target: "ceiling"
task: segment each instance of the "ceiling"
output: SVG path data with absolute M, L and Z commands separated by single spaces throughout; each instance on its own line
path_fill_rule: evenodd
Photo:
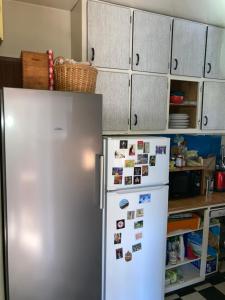
M 56 8 L 61 9 L 67 10 L 71 10 L 77 1 L 78 0 L 15 0 L 15 1 L 31 3 L 32 4 L 47 6 Z

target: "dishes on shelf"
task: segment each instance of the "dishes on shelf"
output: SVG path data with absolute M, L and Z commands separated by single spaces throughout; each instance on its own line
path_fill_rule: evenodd
M 169 117 L 169 128 L 176 129 L 182 129 L 189 128 L 190 123 L 189 116 L 188 114 L 176 113 L 171 113 Z

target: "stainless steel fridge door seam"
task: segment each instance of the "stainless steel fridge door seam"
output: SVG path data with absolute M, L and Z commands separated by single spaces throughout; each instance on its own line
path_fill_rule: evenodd
M 100 155 L 100 209 L 103 210 L 104 208 L 104 156 L 102 155 Z
M 161 185 L 148 186 L 137 188 L 122 189 L 110 190 L 106 191 L 109 193 L 119 193 L 117 194 L 130 193 L 139 192 L 147 190 L 157 190 L 164 189 L 167 184 L 159 184 Z

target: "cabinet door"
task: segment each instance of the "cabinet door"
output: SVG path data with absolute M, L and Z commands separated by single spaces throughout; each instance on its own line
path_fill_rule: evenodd
M 130 53 L 130 15 L 131 17 L 130 9 L 109 4 L 102 3 L 89 1 L 88 4 L 88 59 L 92 61 L 96 66 L 110 68 L 125 69 L 129 69 Z
M 135 11 L 134 14 L 133 44 L 133 70 L 162 73 L 168 73 L 169 69 L 171 41 L 171 28 L 172 18 L 160 15 L 144 12 L 139 11 Z
M 180 75 L 201 77 L 203 76 L 204 60 L 205 51 L 206 31 L 206 25 L 185 20 L 175 19 L 173 29 L 172 55 L 171 68 L 171 74 Z
M 167 113 L 167 98 L 168 84 L 167 77 L 160 76 L 138 75 L 132 75 L 132 93 L 131 116 L 131 129 L 136 131 L 141 130 L 162 130 L 166 129 Z
M 103 94 L 103 131 L 128 131 L 129 109 L 129 75 L 124 73 L 108 72 L 103 71 L 99 71 L 97 79 L 96 89 L 96 93 Z
M 202 129 L 209 130 L 220 130 L 225 129 L 225 83 L 221 82 L 205 82 L 204 85 L 203 99 L 202 120 Z
M 210 78 L 225 79 L 225 29 L 212 26 L 208 26 L 207 41 L 206 53 L 205 72 L 205 77 Z

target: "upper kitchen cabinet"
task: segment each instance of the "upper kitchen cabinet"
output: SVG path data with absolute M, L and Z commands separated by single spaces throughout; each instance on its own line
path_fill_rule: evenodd
M 207 82 L 204 82 L 203 100 L 202 117 L 202 129 L 205 130 L 225 130 L 225 83 L 223 82 L 216 82 L 211 81 Z
M 125 73 L 121 73 L 104 71 L 99 71 L 98 74 L 96 88 L 96 93 L 103 94 L 103 112 L 102 117 L 103 127 L 103 131 L 128 131 L 129 121 L 129 75 Z
M 146 12 L 138 11 L 134 11 L 133 32 L 133 62 L 132 66 L 133 70 L 140 71 L 152 72 L 161 73 L 169 73 L 170 60 L 171 38 L 171 32 L 172 18 L 165 16 Z
M 204 61 L 205 52 L 206 30 L 206 25 L 185 20 L 175 19 L 173 27 L 173 34 L 172 49 L 171 74 L 178 75 L 198 77 L 203 77 Z
M 130 40 L 131 18 L 131 13 L 129 8 L 126 8 L 101 2 L 88 1 L 88 59 L 93 62 L 94 65 L 98 67 L 121 69 L 129 69 L 130 65 Z
M 131 130 L 136 131 L 152 131 L 165 130 L 167 122 L 167 105 L 168 83 L 168 78 L 163 76 L 159 76 L 141 75 L 136 74 L 132 76 L 132 88 L 131 111 Z
M 225 29 L 213 26 L 208 26 L 207 37 L 206 57 L 205 66 L 205 78 L 225 79 Z

